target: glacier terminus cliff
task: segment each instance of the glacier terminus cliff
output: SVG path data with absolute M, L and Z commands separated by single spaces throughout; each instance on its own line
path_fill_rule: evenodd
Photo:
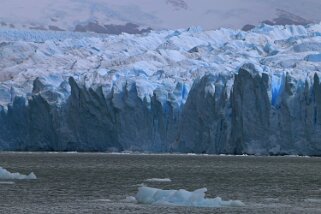
M 0 150 L 22 151 L 117 151 L 204 153 L 214 154 L 305 155 L 321 155 L 321 85 L 320 81 L 321 57 L 321 24 L 305 26 L 277 26 L 261 25 L 248 32 L 221 28 L 217 30 L 205 31 L 197 27 L 185 29 L 162 31 L 154 31 L 140 35 L 121 34 L 117 36 L 89 33 L 52 32 L 5 29 L 0 29 Z

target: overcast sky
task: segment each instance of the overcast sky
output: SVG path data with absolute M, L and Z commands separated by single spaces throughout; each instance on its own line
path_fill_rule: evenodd
M 307 19 L 317 21 L 321 21 L 321 0 L 183 0 L 152 0 L 1 0 L 0 13 L 0 21 L 19 25 L 32 23 L 45 25 L 54 24 L 67 28 L 73 26 L 77 23 L 85 22 L 89 20 L 95 20 L 106 23 L 122 23 L 131 22 L 155 28 L 178 28 L 198 25 L 208 29 L 223 27 L 239 28 L 246 24 L 255 24 L 263 20 L 272 18 L 276 16 L 275 9 L 283 9 L 301 16 Z M 174 5 L 183 5 L 182 9 Z

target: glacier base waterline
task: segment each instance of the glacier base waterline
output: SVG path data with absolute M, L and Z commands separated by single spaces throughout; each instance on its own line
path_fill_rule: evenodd
M 203 31 L 198 28 L 192 28 L 185 30 L 153 32 L 142 35 L 99 36 L 91 35 L 72 39 L 51 37 L 48 41 L 37 41 L 37 33 L 21 36 L 17 35 L 11 40 L 0 35 L 0 47 L 2 54 L 0 69 L 0 149 L 8 151 L 109 151 L 170 152 L 224 154 L 291 155 L 321 155 L 321 87 L 318 55 L 321 51 L 321 25 L 299 26 L 273 26 L 262 25 L 249 32 L 222 29 L 214 31 Z

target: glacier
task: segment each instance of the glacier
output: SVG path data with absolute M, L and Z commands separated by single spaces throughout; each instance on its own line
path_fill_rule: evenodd
M 204 32 L 199 26 L 186 29 L 154 31 L 140 35 L 121 34 L 116 36 L 90 33 L 53 32 L 0 29 L 0 150 L 7 151 L 97 151 L 116 152 L 123 151 L 228 154 L 283 155 L 321 155 L 321 85 L 320 81 L 321 49 L 321 24 L 302 26 L 271 26 L 263 24 L 247 32 L 223 28 Z

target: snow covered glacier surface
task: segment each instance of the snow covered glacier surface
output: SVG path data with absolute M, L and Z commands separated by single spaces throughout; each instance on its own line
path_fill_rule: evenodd
M 319 79 L 321 66 L 321 25 L 299 26 L 273 26 L 262 25 L 249 32 L 222 29 L 211 31 L 203 31 L 198 28 L 153 32 L 143 35 L 127 35 L 113 36 L 89 34 L 57 33 L 34 31 L 0 30 L 0 150 L 109 151 L 189 152 L 195 153 L 258 154 L 288 154 L 321 155 L 321 84 Z

